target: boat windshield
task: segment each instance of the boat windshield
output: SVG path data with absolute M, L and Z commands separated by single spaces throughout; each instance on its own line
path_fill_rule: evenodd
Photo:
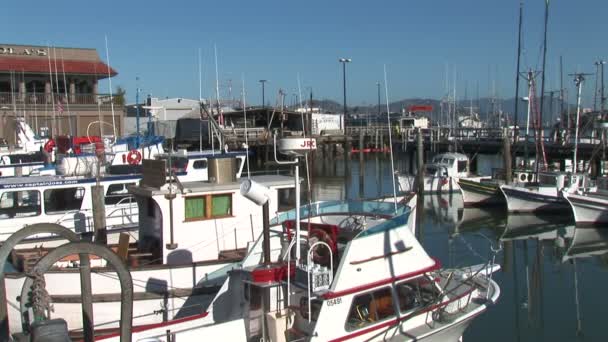
M 410 208 L 400 203 L 397 207 L 397 211 L 395 211 L 395 207 L 393 202 L 365 201 L 323 201 L 300 207 L 300 218 L 321 216 L 322 215 L 344 213 L 354 213 L 363 214 L 367 213 L 375 215 L 397 216 L 409 212 Z M 271 221 L 271 225 L 280 224 L 288 220 L 294 220 L 296 212 L 293 209 L 286 212 L 278 214 L 276 218 Z

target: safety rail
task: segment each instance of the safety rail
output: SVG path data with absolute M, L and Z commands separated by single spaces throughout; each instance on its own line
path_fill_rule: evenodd
M 50 93 L 31 93 L 9 92 L 0 92 L 0 104 L 12 104 L 45 105 L 56 104 L 54 105 L 65 104 L 85 105 L 110 104 L 112 101 L 116 106 L 121 104 L 125 101 L 120 95 L 85 93 L 62 94 Z

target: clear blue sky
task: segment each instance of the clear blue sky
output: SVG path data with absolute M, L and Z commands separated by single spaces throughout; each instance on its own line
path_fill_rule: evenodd
M 203 50 L 203 97 L 212 96 L 215 82 L 212 45 L 217 44 L 220 83 L 226 85 L 232 79 L 234 96 L 239 96 L 243 76 L 246 84 L 247 103 L 261 103 L 260 79 L 268 79 L 266 101 L 274 103 L 279 87 L 287 91 L 290 102 L 297 91 L 297 76 L 299 72 L 303 90 L 312 86 L 316 98 L 329 98 L 342 102 L 342 72 L 338 57 L 349 57 L 354 61 L 347 66 L 348 104 L 376 103 L 376 81 L 383 81 L 383 64 L 387 67 L 390 101 L 413 96 L 440 98 L 444 92 L 446 62 L 450 66 L 450 80 L 456 67 L 458 96 L 463 98 L 466 81 L 470 96 L 475 94 L 477 81 L 482 97 L 488 95 L 488 87 L 494 79 L 501 97 L 514 96 L 518 0 L 493 0 L 305 1 L 112 1 L 10 1 L 3 4 L 3 19 L 0 23 L 2 42 L 7 43 L 97 48 L 105 61 L 104 35 L 108 36 L 111 65 L 120 73 L 111 83 L 125 87 L 130 100 L 134 100 L 137 75 L 144 93 L 159 96 L 198 98 L 198 48 Z M 608 0 L 551 0 L 547 78 L 547 90 L 557 88 L 559 55 L 564 56 L 566 74 L 575 71 L 595 72 L 593 62 L 599 58 L 608 58 L 608 47 L 606 43 Z M 540 68 L 544 0 L 525 0 L 524 5 L 524 54 L 522 67 Z M 590 77 L 585 92 L 593 93 L 594 79 Z M 573 80 L 567 76 L 565 81 L 574 95 Z M 227 97 L 227 88 L 222 86 L 221 93 Z

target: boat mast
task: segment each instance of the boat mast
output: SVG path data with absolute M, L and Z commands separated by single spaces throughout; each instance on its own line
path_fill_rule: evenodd
M 579 73 L 574 74 L 576 87 L 577 87 L 577 112 L 575 126 L 575 136 L 573 156 L 573 173 L 577 172 L 578 168 L 577 152 L 578 146 L 579 121 L 580 117 L 581 107 L 581 97 L 582 87 L 585 79 L 584 76 L 588 74 Z
M 539 139 L 541 147 L 544 149 L 543 136 L 543 117 L 544 97 L 545 87 L 546 65 L 547 43 L 547 31 L 549 11 L 549 0 L 545 0 L 545 5 L 544 33 L 543 50 L 543 59 L 541 85 L 540 107 L 538 123 L 538 130 L 537 139 Z M 537 178 L 538 180 L 539 164 L 540 160 L 538 150 L 536 156 L 536 170 Z
M 520 62 L 521 56 L 521 35 L 522 29 L 523 7 L 523 1 L 520 1 L 519 14 L 518 37 L 517 57 L 516 74 L 515 102 L 514 117 L 514 128 L 515 130 L 514 135 L 514 139 L 516 143 L 518 141 L 519 129 L 518 115 L 519 93 Z
M 115 114 L 114 107 L 112 91 L 111 72 L 111 67 L 109 54 L 108 43 L 107 35 L 106 34 L 105 39 L 106 57 L 108 66 L 107 70 L 108 78 L 109 93 L 110 97 L 110 102 L 112 118 L 112 122 L 114 138 L 114 142 L 118 138 L 116 130 Z
M 393 188 L 394 208 L 396 214 L 397 208 L 396 185 L 394 173 L 395 171 L 394 165 L 392 138 L 390 117 L 390 113 L 388 93 L 388 85 L 387 80 L 386 65 L 384 65 L 384 77 L 385 93 L 387 113 L 387 121 L 389 129 L 388 128 L 389 140 L 389 148 L 391 152 L 390 155 L 391 164 L 392 184 Z

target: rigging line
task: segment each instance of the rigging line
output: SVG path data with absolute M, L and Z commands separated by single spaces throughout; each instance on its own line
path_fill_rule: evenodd
M 388 91 L 387 77 L 386 68 L 386 64 L 384 64 L 384 73 L 385 93 L 387 112 L 388 133 L 389 135 L 389 146 L 391 153 L 390 152 L 391 168 L 391 176 L 393 189 L 394 207 L 395 212 L 397 212 L 397 199 L 396 190 L 395 173 L 393 153 L 392 135 L 391 131 L 390 114 L 389 104 Z
M 50 93 L 45 94 L 49 96 L 50 96 L 51 100 L 52 114 L 52 129 L 51 133 L 52 137 L 56 139 L 57 132 L 55 131 L 57 130 L 56 125 L 56 115 L 54 98 L 53 89 L 53 81 L 52 72 L 50 46 L 51 45 L 47 44 L 47 49 L 49 52 L 47 55 L 49 71 L 49 80 L 50 90 L 49 88 Z M 47 101 L 48 103 L 48 98 Z
M 244 74 L 242 74 L 242 103 L 244 118 L 244 126 L 245 132 L 244 130 L 245 140 L 246 159 L 247 175 L 248 179 L 252 178 L 251 177 L 249 159 L 249 150 L 248 139 L 247 120 L 246 99 L 245 81 Z
M 53 47 L 53 52 L 55 79 L 56 88 L 55 89 L 57 93 L 57 104 L 61 109 L 61 105 L 62 101 L 60 96 L 60 92 L 58 75 L 57 58 L 56 53 L 56 49 L 57 48 Z M 59 116 L 59 122 L 58 126 L 59 128 L 63 128 L 61 123 L 62 121 L 61 115 L 62 113 L 61 111 L 58 116 Z
M 64 63 L 63 50 L 60 50 L 61 58 L 62 72 L 63 74 L 64 90 L 66 102 L 66 105 L 68 117 L 68 123 L 69 127 L 70 135 L 74 135 L 72 124 L 70 109 L 70 102 L 68 96 L 67 82 L 66 80 L 65 67 Z
M 108 76 L 110 101 L 112 120 L 113 131 L 114 137 L 114 142 L 118 138 L 116 130 L 116 127 L 115 116 L 113 98 L 112 89 L 111 68 L 110 58 L 109 54 L 108 43 L 107 35 L 105 35 L 105 39 L 106 57 L 108 65 L 107 72 Z

